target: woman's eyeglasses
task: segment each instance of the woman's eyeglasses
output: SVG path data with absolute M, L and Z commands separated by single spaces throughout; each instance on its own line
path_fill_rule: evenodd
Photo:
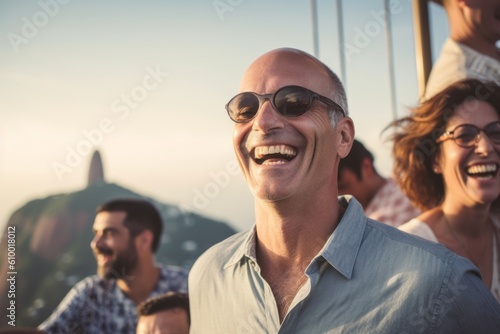
M 288 117 L 296 117 L 302 115 L 309 110 L 316 99 L 341 112 L 345 116 L 343 108 L 332 100 L 301 86 L 285 86 L 276 91 L 274 94 L 259 94 L 252 92 L 245 92 L 238 94 L 227 103 L 226 109 L 231 120 L 237 123 L 243 123 L 248 122 L 254 118 L 265 101 L 269 100 L 273 108 L 282 115 Z
M 453 139 L 457 145 L 462 147 L 467 148 L 471 147 L 477 144 L 480 138 L 480 133 L 483 132 L 489 138 L 492 143 L 496 145 L 500 145 L 500 121 L 496 121 L 489 124 L 483 129 L 478 128 L 477 126 L 470 124 L 463 124 L 458 126 L 451 131 L 446 132 L 441 135 L 436 142 L 439 143 L 443 142 L 449 139 Z

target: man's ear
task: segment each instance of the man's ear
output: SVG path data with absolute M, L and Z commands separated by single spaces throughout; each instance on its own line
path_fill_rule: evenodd
M 362 159 L 361 164 L 361 171 L 362 179 L 366 178 L 364 177 L 371 178 L 375 173 L 375 169 L 371 160 L 367 157 L 366 157 Z
M 341 159 L 346 157 L 349 153 L 351 149 L 354 139 L 355 131 L 353 122 L 351 118 L 347 117 L 343 117 L 336 125 L 337 135 L 337 154 Z
M 467 0 L 449 0 L 450 4 L 453 3 L 452 5 L 453 5 L 461 9 L 466 8 L 464 7 L 469 7 L 469 4 Z
M 137 234 L 136 241 L 136 246 L 137 250 L 143 251 L 147 250 L 151 250 L 151 245 L 153 241 L 153 232 L 150 230 L 145 230 L 138 235 Z

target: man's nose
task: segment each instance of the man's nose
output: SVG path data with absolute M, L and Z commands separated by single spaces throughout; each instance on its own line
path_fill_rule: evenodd
M 267 98 L 261 105 L 259 110 L 255 116 L 253 120 L 253 124 L 252 129 L 260 131 L 264 133 L 268 133 L 274 129 L 284 128 L 284 117 L 275 110 L 272 105 Z
M 96 234 L 92 240 L 90 244 L 91 249 L 95 250 L 96 249 L 102 244 L 102 236 Z

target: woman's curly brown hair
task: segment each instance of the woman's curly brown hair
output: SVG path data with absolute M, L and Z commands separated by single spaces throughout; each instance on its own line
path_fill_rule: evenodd
M 448 121 L 453 114 L 457 107 L 480 101 L 488 102 L 500 115 L 500 86 L 490 82 L 484 82 L 474 79 L 466 79 L 453 84 L 419 106 L 411 110 L 410 116 L 402 118 L 391 123 L 387 128 L 394 127 L 396 132 L 389 139 L 393 141 L 394 173 L 394 178 L 402 190 L 415 205 L 424 211 L 428 210 L 440 204 L 444 198 L 444 186 L 442 176 L 433 172 L 433 164 L 435 156 L 439 153 L 440 148 L 436 141 L 444 132 Z M 500 197 L 493 203 L 492 208 L 500 208 Z

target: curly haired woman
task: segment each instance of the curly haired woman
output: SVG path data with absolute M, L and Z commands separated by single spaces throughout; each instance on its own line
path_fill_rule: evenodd
M 429 100 L 412 110 L 410 116 L 395 121 L 391 125 L 396 131 L 393 136 L 394 176 L 402 190 L 423 213 L 399 228 L 404 231 L 443 244 L 449 249 L 473 262 L 480 270 L 483 280 L 500 302 L 500 104 L 500 86 L 470 79 L 458 82 L 445 89 Z

